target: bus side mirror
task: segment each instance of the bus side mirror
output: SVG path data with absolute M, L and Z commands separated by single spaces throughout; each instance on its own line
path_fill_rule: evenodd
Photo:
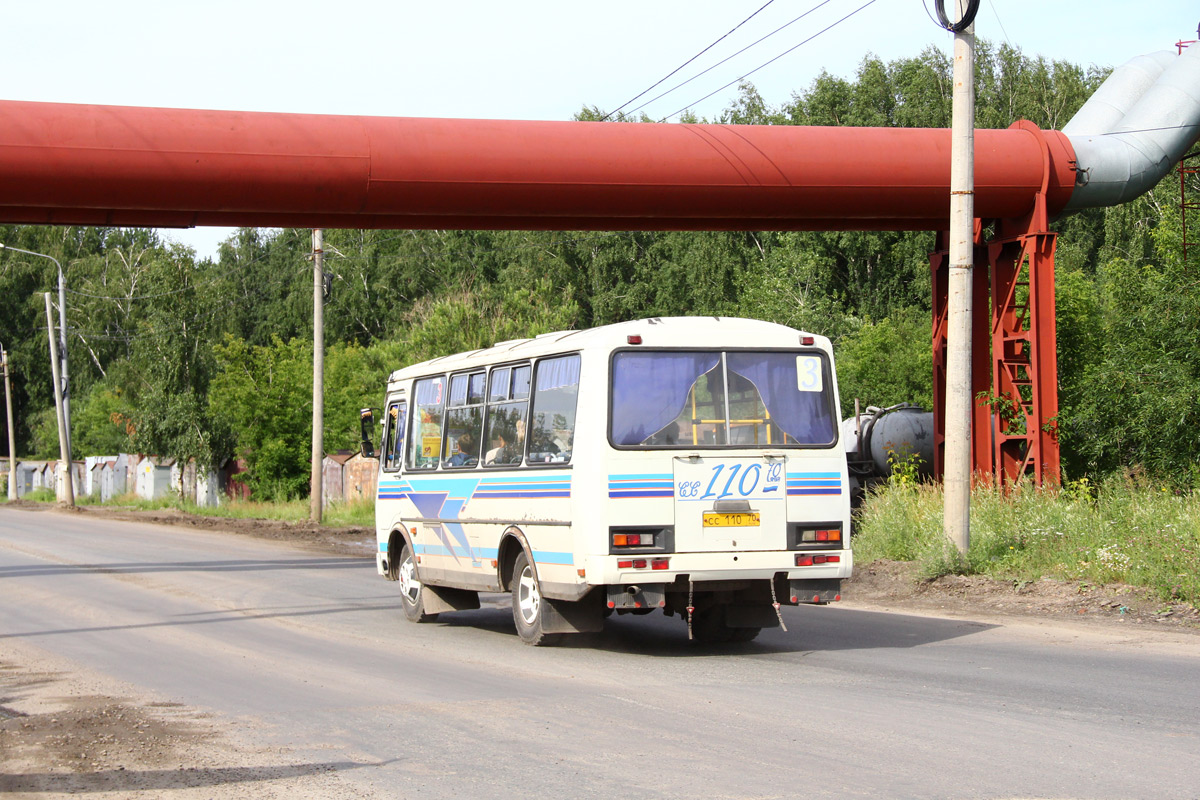
M 366 458 L 376 458 L 375 448 L 372 442 L 374 430 L 374 419 L 372 409 L 365 408 L 360 410 L 361 442 L 361 449 L 362 455 Z

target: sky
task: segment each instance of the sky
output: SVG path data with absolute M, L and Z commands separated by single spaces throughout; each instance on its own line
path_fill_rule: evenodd
M 585 105 L 612 111 L 699 55 L 627 110 L 712 67 L 709 71 L 640 110 L 657 119 L 686 108 L 713 119 L 735 99 L 739 77 L 752 82 L 769 105 L 782 105 L 824 71 L 850 79 L 865 56 L 873 54 L 887 61 L 915 56 L 930 45 L 951 53 L 954 38 L 931 21 L 932 0 L 752 0 L 607 0 L 603 2 L 517 0 L 501 3 L 478 0 L 345 0 L 335 3 L 209 0 L 28 1 L 8 4 L 0 53 L 0 98 L 12 100 L 307 113 L 497 119 L 568 120 Z M 1108 66 L 1197 37 L 1200 9 L 1192 0 L 981 0 L 975 35 L 1050 59 Z M 199 257 L 212 256 L 231 228 L 203 228 L 163 234 L 195 248 Z

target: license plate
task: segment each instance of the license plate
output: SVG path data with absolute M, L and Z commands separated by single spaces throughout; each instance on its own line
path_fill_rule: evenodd
M 760 525 L 760 514 L 756 512 L 704 512 L 703 517 L 703 527 L 748 527 Z

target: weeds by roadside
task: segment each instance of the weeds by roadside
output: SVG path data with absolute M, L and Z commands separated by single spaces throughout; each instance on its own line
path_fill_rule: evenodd
M 1125 483 L 1098 488 L 1078 481 L 1061 489 L 1039 489 L 1021 484 L 1007 495 L 995 489 L 975 489 L 971 499 L 971 545 L 963 560 L 943 534 L 943 495 L 940 485 L 886 486 L 869 496 L 860 511 L 853 546 L 858 564 L 880 559 L 916 562 L 925 578 L 956 573 L 985 575 L 1003 580 L 1032 581 L 1044 576 L 1067 580 L 1128 584 L 1152 589 L 1163 601 L 1181 601 L 1200 607 L 1200 497 Z

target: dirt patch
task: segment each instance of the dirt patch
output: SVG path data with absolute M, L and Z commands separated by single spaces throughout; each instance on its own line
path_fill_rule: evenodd
M 0 795 L 14 800 L 100 793 L 105 797 L 135 800 L 168 796 L 175 798 L 342 798 L 363 796 L 338 780 L 337 770 L 370 765 L 295 762 L 285 751 L 248 744 L 250 732 L 219 728 L 209 716 L 175 703 L 129 699 L 134 690 L 29 646 L 15 645 L 0 663 Z
M 896 610 L 908 609 L 961 617 L 1000 616 L 1031 617 L 1105 625 L 1144 625 L 1200 633 L 1200 610 L 1188 604 L 1164 602 L 1145 589 L 1124 585 L 1098 585 L 1089 583 L 1060 581 L 1046 578 L 1035 581 L 1003 581 L 983 576 L 944 576 L 933 579 L 921 579 L 914 564 L 881 560 L 865 565 L 856 565 L 853 577 L 843 585 L 843 596 L 852 602 Z

